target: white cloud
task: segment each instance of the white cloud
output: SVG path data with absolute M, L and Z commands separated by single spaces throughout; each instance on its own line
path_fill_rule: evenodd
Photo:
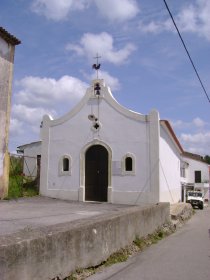
M 180 120 L 175 121 L 171 122 L 173 127 L 177 131 L 179 131 L 178 137 L 180 140 L 185 150 L 190 152 L 195 153 L 202 155 L 206 155 L 209 154 L 210 156 L 210 132 L 209 128 L 210 128 L 209 124 L 199 117 L 195 117 L 192 121 L 187 122 Z
M 183 133 L 181 135 L 181 140 L 183 143 L 187 151 L 188 151 L 202 155 L 210 155 L 210 131 L 207 131 L 207 132 L 191 134 L 187 134 Z
M 68 44 L 66 47 L 67 50 L 76 52 L 77 55 L 82 56 L 80 55 L 87 56 L 91 61 L 96 54 L 96 53 L 103 54 L 103 61 L 107 61 L 112 63 L 115 64 L 121 64 L 125 62 L 128 58 L 129 56 L 136 48 L 133 44 L 129 43 L 124 46 L 124 47 L 120 49 L 116 49 L 114 46 L 114 42 L 113 37 L 109 34 L 105 32 L 101 32 L 103 33 L 97 34 L 87 33 L 83 35 L 81 39 L 79 44 Z
M 40 107 L 34 107 L 36 108 L 29 107 L 25 105 L 20 104 L 16 104 L 12 106 L 12 115 L 17 119 L 20 121 L 22 121 L 32 124 L 39 122 L 42 118 L 43 115 L 48 113 L 49 114 L 56 114 L 54 110 L 50 111 Z
M 26 134 L 30 134 L 31 131 L 36 132 L 34 133 L 38 134 L 40 130 L 40 126 L 43 115 L 47 114 L 55 116 L 57 115 L 56 111 L 40 107 L 29 107 L 25 105 L 20 104 L 16 104 L 12 106 L 12 122 L 11 133 L 13 133 L 16 131 L 17 135 L 23 134 L 23 130 Z
M 113 21 L 118 21 L 120 22 L 132 19 L 138 14 L 139 10 L 138 5 L 136 0 L 93 0 L 95 1 L 86 0 L 34 0 L 31 7 L 32 11 L 40 15 L 44 16 L 48 19 L 58 21 L 66 20 L 69 16 L 71 12 L 76 11 L 83 10 L 89 7 L 91 3 L 94 3 L 100 14 L 107 19 Z
M 170 121 L 173 127 L 176 128 L 183 128 L 183 127 L 185 123 L 181 120 L 178 120 L 174 121 Z
M 23 123 L 17 119 L 15 118 L 11 118 L 10 123 L 10 136 L 14 136 L 18 134 L 22 134 L 24 130 L 23 129 Z
M 181 120 L 171 121 L 173 127 L 177 129 L 188 129 L 193 128 L 198 129 L 203 128 L 208 124 L 205 121 L 198 117 L 194 118 L 191 122 L 185 122 Z
M 49 19 L 56 21 L 58 21 L 66 19 L 71 11 L 80 10 L 82 10 L 87 6 L 88 2 L 87 0 L 79 0 L 81 1 L 73 0 L 34 0 L 32 4 L 32 11 L 40 15 L 42 15 Z
M 152 21 L 148 23 L 147 24 L 142 21 L 140 21 L 138 27 L 141 32 L 146 33 L 152 33 L 156 34 L 161 32 L 164 31 L 168 31 L 172 29 L 172 25 L 171 21 L 167 20 L 165 21 Z
M 195 5 L 190 4 L 192 5 L 184 8 L 177 16 L 177 21 L 181 30 L 187 32 L 191 32 L 196 33 L 201 36 L 203 36 L 208 40 L 210 40 L 210 16 L 209 18 L 210 10 L 210 4 L 209 0 L 197 0 Z
M 109 20 L 114 21 L 123 21 L 128 20 L 133 18 L 138 14 L 139 10 L 137 2 L 134 0 L 95 0 L 95 3 L 100 12 L 103 16 Z
M 193 118 L 193 123 L 196 127 L 200 128 L 204 127 L 206 123 L 200 118 L 198 117 L 194 119 Z
M 206 132 L 206 133 L 189 134 L 185 134 L 183 133 L 181 134 L 181 138 L 183 141 L 193 144 L 191 143 L 198 144 L 205 143 L 209 143 L 209 147 L 210 145 L 210 132 Z
M 195 7 L 192 5 L 191 4 L 188 8 L 184 8 L 176 17 L 177 23 L 183 32 L 184 31 L 188 31 L 195 32 L 197 28 L 196 11 Z
M 205 38 L 210 41 L 210 16 L 209 18 L 210 10 L 210 0 L 195 0 L 195 4 L 191 4 L 182 8 L 182 9 L 178 14 L 173 16 L 178 27 L 181 32 L 189 32 L 194 33 Z M 145 22 L 141 21 L 139 24 L 139 30 L 146 33 L 157 33 L 165 31 L 169 31 L 176 32 L 175 28 L 172 23 L 171 19 L 166 19 L 168 20 Z
M 16 94 L 16 98 L 18 98 L 18 102 L 22 104 L 26 104 L 32 106 L 48 106 L 54 104 L 58 102 L 66 101 L 70 103 L 80 99 L 84 94 L 88 85 L 78 79 L 70 76 L 64 76 L 57 80 L 50 78 L 45 78 L 29 76 L 22 79 L 15 84 L 21 88 Z
M 50 78 L 44 78 L 29 76 L 16 82 L 15 86 L 18 89 L 14 95 L 14 104 L 11 111 L 12 115 L 10 128 L 10 132 L 14 143 L 17 145 L 21 144 L 19 139 L 23 137 L 28 140 L 22 141 L 33 141 L 39 137 L 40 125 L 44 114 L 49 114 L 56 118 L 60 114 L 62 115 L 71 108 L 74 103 L 82 98 L 88 85 L 76 78 L 69 76 L 64 76 L 57 80 Z

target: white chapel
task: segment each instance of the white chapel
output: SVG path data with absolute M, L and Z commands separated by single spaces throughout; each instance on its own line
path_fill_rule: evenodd
M 180 201 L 181 191 L 180 171 L 181 155 L 183 150 L 168 121 L 160 120 L 158 111 L 152 110 L 147 116 L 134 112 L 125 108 L 118 103 L 113 96 L 110 89 L 102 79 L 95 79 L 87 90 L 85 95 L 75 108 L 65 115 L 58 119 L 52 119 L 48 114 L 43 117 L 41 132 L 42 141 L 41 150 L 41 162 L 40 195 L 68 200 L 83 201 L 94 201 L 135 205 L 145 203 L 169 202 L 174 203 Z

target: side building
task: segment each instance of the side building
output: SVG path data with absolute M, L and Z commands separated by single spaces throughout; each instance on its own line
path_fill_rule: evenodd
M 34 142 L 22 145 L 17 147 L 17 153 L 22 156 L 23 162 L 23 172 L 24 176 L 29 177 L 32 179 L 37 179 L 35 178 L 40 177 L 41 157 L 41 141 L 38 141 Z
M 185 201 L 186 199 L 186 195 L 187 191 L 192 190 L 197 190 L 202 191 L 204 198 L 204 200 L 208 201 L 210 197 L 210 190 L 209 192 L 210 187 L 209 178 L 210 180 L 209 165 L 204 161 L 203 157 L 197 154 L 191 153 L 185 151 L 182 156 L 181 176 L 182 186 L 182 200 Z

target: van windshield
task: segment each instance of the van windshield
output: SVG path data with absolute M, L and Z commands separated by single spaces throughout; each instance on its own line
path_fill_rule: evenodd
M 188 192 L 188 196 L 198 197 L 202 197 L 202 193 L 198 192 Z

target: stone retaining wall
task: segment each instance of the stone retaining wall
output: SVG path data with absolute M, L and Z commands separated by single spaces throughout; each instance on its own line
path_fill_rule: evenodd
M 26 229 L 12 235 L 7 235 L 0 239 L 0 280 L 41 280 L 52 279 L 57 276 L 62 279 L 68 275 L 77 268 L 81 268 L 98 265 L 109 257 L 112 253 L 129 244 L 138 236 L 141 237 L 153 232 L 162 225 L 170 221 L 170 209 L 168 203 L 161 203 L 156 205 L 141 207 L 136 206 L 124 209 L 119 213 L 114 212 L 97 216 L 90 219 L 85 219 L 74 221 L 70 223 L 60 224 L 44 227 L 37 230 Z

